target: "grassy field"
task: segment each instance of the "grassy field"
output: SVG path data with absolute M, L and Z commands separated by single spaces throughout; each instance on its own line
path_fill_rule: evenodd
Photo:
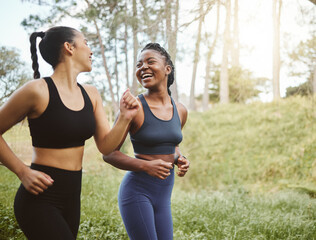
M 297 97 L 272 103 L 255 103 L 247 105 L 231 105 L 216 107 L 205 113 L 190 113 L 188 123 L 184 130 L 184 141 L 181 145 L 182 152 L 191 160 L 190 173 L 184 178 L 176 178 L 175 186 L 172 198 L 172 207 L 174 223 L 174 240 L 241 239 L 279 239 L 316 240 L 316 166 L 316 100 Z M 125 172 L 110 166 L 103 162 L 92 140 L 88 140 L 85 148 L 82 198 L 81 221 L 78 239 L 128 239 L 118 211 L 117 200 L 118 186 Z M 16 176 L 0 165 L 0 239 L 25 239 L 18 227 L 13 214 L 13 201 L 19 182 Z M 31 159 L 31 144 L 27 124 L 14 126 L 4 137 L 19 157 L 29 164 Z M 131 145 L 127 142 L 122 149 L 129 154 L 133 153 Z

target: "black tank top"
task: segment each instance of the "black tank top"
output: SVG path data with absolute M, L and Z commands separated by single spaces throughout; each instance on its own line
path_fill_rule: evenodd
M 28 118 L 30 133 L 32 137 L 32 144 L 34 147 L 47 148 L 66 148 L 79 146 L 83 146 L 86 139 L 87 139 L 94 135 L 95 129 L 95 121 L 93 109 L 93 106 L 88 95 L 82 86 L 78 83 L 84 99 L 84 105 L 83 109 L 76 111 L 69 109 L 63 104 L 57 89 L 53 81 L 50 77 L 46 77 L 45 80 L 48 86 L 49 94 L 49 102 L 47 107 L 43 113 L 38 118 L 32 119 Z
M 134 134 L 130 134 L 130 138 L 134 149 L 134 154 L 171 154 L 175 153 L 175 148 L 182 140 L 181 123 L 175 103 L 171 97 L 171 102 L 173 106 L 173 117 L 169 120 L 162 120 L 158 118 L 153 114 L 148 105 L 143 95 L 142 94 L 138 96 L 141 101 L 143 107 L 144 115 L 144 121 L 140 129 Z

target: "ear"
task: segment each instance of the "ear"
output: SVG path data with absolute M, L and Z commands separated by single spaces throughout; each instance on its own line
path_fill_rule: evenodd
M 70 42 L 65 42 L 64 44 L 64 48 L 67 54 L 68 52 L 71 56 L 73 53 L 74 48 L 73 44 L 68 43 Z
M 166 75 L 169 75 L 171 73 L 172 69 L 173 68 L 169 65 L 166 65 L 165 67 L 166 71 Z

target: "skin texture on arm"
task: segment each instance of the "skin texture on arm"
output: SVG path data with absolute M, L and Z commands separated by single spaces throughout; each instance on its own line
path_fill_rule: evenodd
M 177 160 L 177 164 L 178 170 L 177 175 L 180 177 L 184 177 L 187 172 L 189 168 L 190 164 L 190 162 L 181 154 L 179 146 L 177 146 L 175 152 L 176 150 L 176 155 L 179 156 Z M 177 106 L 181 120 L 181 128 L 182 130 L 187 120 L 188 111 L 187 110 L 183 104 L 179 103 L 178 102 Z
M 98 150 L 104 155 L 108 154 L 115 150 L 122 141 L 125 133 L 128 127 L 130 122 L 139 109 L 139 105 L 135 97 L 127 90 L 123 95 L 120 101 L 120 111 L 121 113 L 112 130 L 106 118 L 105 110 L 104 112 L 101 96 L 95 87 L 89 86 L 88 89 L 89 92 L 92 97 L 94 104 L 94 110 L 96 125 L 96 129 L 94 137 Z
M 120 148 L 124 142 L 127 135 L 131 127 L 131 123 L 130 123 L 119 146 L 118 146 L 116 150 L 106 155 L 103 155 L 103 160 L 108 163 L 115 167 L 123 170 L 134 171 L 143 171 L 149 174 L 149 175 L 163 179 L 170 175 L 170 171 L 173 167 L 170 162 L 166 162 L 160 159 L 149 161 L 131 157 L 119 151 Z M 119 120 L 119 114 L 117 118 Z
M 127 156 L 127 155 L 119 151 L 119 149 L 123 143 L 131 126 L 131 124 L 125 134 L 124 138 L 117 150 L 105 156 L 103 156 L 103 160 L 115 167 L 123 170 L 136 171 L 145 171 L 150 175 L 161 179 L 165 179 L 169 175 L 170 171 L 173 167 L 171 163 L 164 161 L 160 159 L 149 161 L 147 161 Z M 188 160 L 182 157 L 179 157 L 177 167 L 178 165 L 179 170 L 177 174 L 181 177 L 185 175 L 188 170 L 190 164 Z M 177 105 L 181 118 L 182 127 L 185 125 L 187 117 L 187 110 L 182 104 Z M 176 147 L 176 153 L 178 156 L 182 156 L 179 147 Z
M 37 103 L 41 97 L 41 85 L 39 81 L 33 81 L 26 84 L 21 88 L 14 93 L 11 97 L 0 109 L 0 161 L 9 169 L 16 174 L 21 181 L 25 188 L 30 192 L 34 194 L 38 194 L 39 192 L 43 192 L 48 186 L 52 185 L 53 181 L 47 174 L 38 171 L 32 170 L 29 168 L 14 154 L 5 141 L 2 136 L 5 132 L 13 126 L 20 121 L 26 116 L 30 116 L 36 112 Z

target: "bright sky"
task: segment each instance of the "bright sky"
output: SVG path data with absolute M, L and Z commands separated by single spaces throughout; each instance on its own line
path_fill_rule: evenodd
M 272 0 L 239 0 L 240 15 L 240 41 L 242 48 L 240 61 L 243 66 L 253 72 L 256 77 L 263 77 L 272 78 L 272 18 L 271 14 L 272 6 Z M 1 31 L 0 46 L 14 47 L 19 50 L 22 58 L 31 69 L 31 61 L 30 57 L 28 35 L 20 24 L 22 20 L 32 14 L 37 14 L 43 10 L 34 4 L 24 3 L 20 0 L 0 0 L 1 5 L 0 12 L 0 27 Z M 306 0 L 285 0 L 283 4 L 282 14 L 281 25 L 282 36 L 288 36 L 282 40 L 281 44 L 284 48 L 286 42 L 288 48 L 291 49 L 302 40 L 309 38 L 309 34 L 312 30 L 310 25 L 298 25 L 298 20 L 302 19 L 300 10 L 300 6 L 314 8 L 316 17 L 316 8 L 313 4 Z M 182 49 L 179 49 L 179 57 L 183 60 L 177 63 L 177 75 L 178 85 L 180 93 L 189 94 L 192 75 L 194 46 L 195 46 L 195 37 L 197 30 L 197 24 L 193 24 L 183 32 L 179 34 L 178 43 L 183 45 Z M 202 92 L 204 84 L 205 69 L 204 62 L 205 49 L 201 48 L 201 54 L 202 58 L 199 64 L 198 71 L 196 89 L 197 94 Z M 293 79 L 289 80 L 287 76 L 288 70 L 284 64 L 281 69 L 281 77 L 280 81 L 281 95 L 284 96 L 286 87 L 296 85 L 301 81 Z M 185 21 L 183 16 L 190 16 L 189 9 L 192 9 L 192 0 L 183 0 L 179 2 L 185 8 L 180 11 L 180 20 Z M 50 66 L 40 63 L 40 71 L 43 76 L 51 73 Z M 203 27 L 211 28 L 214 21 L 212 18 L 207 18 Z M 213 62 L 220 63 L 221 59 L 221 54 L 220 52 L 213 58 Z M 268 101 L 272 99 L 272 95 L 263 96 L 263 100 Z M 222 12 L 221 18 L 224 23 L 225 13 Z M 214 11 L 212 15 L 216 15 Z

